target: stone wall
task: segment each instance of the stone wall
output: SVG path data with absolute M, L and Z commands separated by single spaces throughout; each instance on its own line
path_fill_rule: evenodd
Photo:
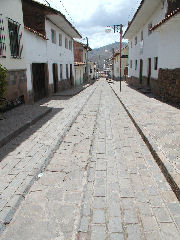
M 159 79 L 155 79 L 151 78 L 150 81 L 150 87 L 152 94 L 164 101 L 174 103 L 180 103 L 180 68 L 176 69 L 159 69 L 158 78 Z M 142 80 L 142 84 L 140 84 L 140 82 L 139 78 L 133 76 L 126 78 L 126 82 L 130 85 L 139 88 L 147 89 L 148 87 L 147 81 L 147 77 L 143 76 Z
M 176 69 L 172 69 L 174 70 L 168 69 L 159 69 L 158 82 L 158 94 L 159 96 L 162 100 L 171 102 L 176 103 L 180 103 L 180 68 Z
M 12 71 L 8 71 L 7 76 L 7 91 L 5 97 L 9 100 L 14 100 L 20 97 L 20 96 L 24 96 L 25 103 L 26 102 L 28 101 L 27 94 L 27 83 L 26 70 L 14 70 Z

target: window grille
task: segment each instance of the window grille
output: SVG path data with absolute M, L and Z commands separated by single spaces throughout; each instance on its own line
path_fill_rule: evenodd
M 69 43 L 69 50 L 73 51 L 72 50 L 72 40 L 70 40 Z
M 68 40 L 69 39 L 65 38 L 65 48 L 68 49 Z
M 4 29 L 5 31 L 4 26 L 4 22 L 2 14 L 0 14 L 0 57 L 6 57 L 6 46 L 5 39 L 6 41 L 5 37 L 5 34 Z
M 62 46 L 62 34 L 59 34 L 59 46 Z
M 16 58 L 21 58 L 23 48 L 23 44 L 21 47 L 22 33 L 21 31 L 20 33 L 20 29 L 21 25 L 17 22 L 13 20 L 8 18 L 8 28 L 9 32 L 10 46 L 11 57 Z

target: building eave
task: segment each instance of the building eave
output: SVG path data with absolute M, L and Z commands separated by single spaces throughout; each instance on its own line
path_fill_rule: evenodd
M 81 34 L 77 31 L 77 30 L 68 20 L 61 12 L 51 7 L 44 4 L 40 3 L 35 0 L 22 0 L 28 2 L 29 2 L 38 6 L 42 8 L 46 12 L 45 15 L 53 22 L 59 27 L 68 35 L 73 38 L 82 38 Z M 64 27 L 62 27 L 62 22 L 64 25 Z
M 161 21 L 150 29 L 150 31 L 153 31 L 157 29 L 170 20 L 178 14 L 180 14 L 180 8 L 178 8 L 171 13 L 172 14 L 167 15 L 167 17 L 166 17 Z
M 34 30 L 33 29 L 26 26 L 24 26 L 25 29 L 39 37 L 45 40 L 49 40 L 50 39 L 46 38 L 46 36 Z
M 127 28 L 123 36 L 124 39 L 130 39 L 138 32 L 140 28 L 144 26 L 145 22 L 151 17 L 157 7 L 161 2 L 161 0 L 142 0 L 137 10 Z

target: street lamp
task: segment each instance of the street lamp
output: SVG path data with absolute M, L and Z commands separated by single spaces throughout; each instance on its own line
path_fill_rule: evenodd
M 106 33 L 110 33 L 112 29 L 114 29 L 114 33 L 118 32 L 119 34 L 120 32 L 120 93 L 121 91 L 121 80 L 122 82 L 121 69 L 122 64 L 121 61 L 122 63 L 121 57 L 122 53 L 121 55 L 122 49 L 122 39 L 123 29 L 122 31 L 123 25 L 121 24 L 119 25 L 114 25 L 113 27 L 109 26 L 106 27 L 105 30 Z

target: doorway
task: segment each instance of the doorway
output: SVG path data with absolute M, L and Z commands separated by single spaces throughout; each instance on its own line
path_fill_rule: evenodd
M 70 80 L 72 87 L 73 85 L 73 75 L 72 68 L 72 64 L 70 64 Z
M 143 66 L 143 61 L 144 60 L 140 59 L 140 66 L 139 77 L 140 85 L 142 85 L 142 80 Z
M 147 85 L 149 88 L 150 84 L 151 72 L 151 58 L 148 58 L 148 76 Z
M 38 101 L 43 98 L 46 97 L 46 93 L 45 74 L 45 64 L 43 63 L 32 63 L 32 70 L 33 84 L 34 100 L 35 102 Z
M 55 63 L 52 64 L 53 76 L 53 80 L 54 88 L 54 92 L 55 94 L 58 90 L 58 65 Z

